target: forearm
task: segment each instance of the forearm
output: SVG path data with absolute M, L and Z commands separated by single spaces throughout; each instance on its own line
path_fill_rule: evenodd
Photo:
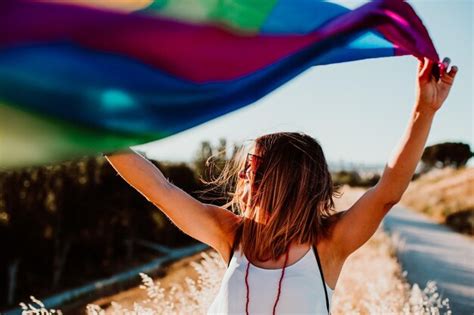
M 422 110 L 419 106 L 414 106 L 408 125 L 403 136 L 386 166 L 382 176 L 377 186 L 381 187 L 384 195 L 388 202 L 398 202 L 407 188 L 411 180 L 423 153 L 435 113 L 435 111 L 427 110 Z
M 148 201 L 157 200 L 156 198 L 164 193 L 169 187 L 169 182 L 162 172 L 149 161 L 145 158 L 131 149 L 127 149 L 117 152 L 104 155 L 108 161 L 124 180 L 143 195 Z

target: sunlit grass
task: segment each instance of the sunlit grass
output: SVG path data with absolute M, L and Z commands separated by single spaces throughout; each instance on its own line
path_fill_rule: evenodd
M 470 167 L 456 169 L 449 167 L 441 169 L 435 169 L 423 175 L 415 181 L 411 182 L 407 190 L 400 201 L 400 204 L 426 214 L 440 223 L 445 223 L 456 231 L 469 235 L 474 236 L 474 168 Z
M 388 236 L 380 228 L 368 242 L 349 257 L 342 270 L 331 302 L 333 314 L 451 314 L 448 299 L 440 297 L 435 282 L 429 282 L 423 290 L 417 284 L 410 286 L 404 279 L 403 273 L 394 255 L 394 247 Z M 201 252 L 202 260 L 198 262 L 194 261 L 189 262 L 198 274 L 197 280 L 186 277 L 184 286 L 174 282 L 168 290 L 162 289 L 160 281 L 155 281 L 145 274 L 140 274 L 142 281 L 141 289 L 146 290 L 147 298 L 139 301 L 134 301 L 132 309 L 127 309 L 118 303 L 112 302 L 109 308 L 104 309 L 97 305 L 89 304 L 86 312 L 91 315 L 110 314 L 205 314 L 217 293 L 226 267 L 217 251 Z

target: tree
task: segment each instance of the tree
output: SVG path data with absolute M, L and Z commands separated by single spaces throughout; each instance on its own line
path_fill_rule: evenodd
M 458 168 L 465 166 L 468 161 L 474 154 L 471 150 L 469 145 L 459 142 L 446 142 L 426 147 L 421 158 L 424 168 L 423 173 L 435 167 L 440 168 L 449 166 L 453 167 Z
M 214 148 L 209 141 L 202 141 L 200 147 L 197 152 L 193 161 L 195 171 L 199 177 L 204 179 L 207 181 L 214 177 L 221 172 L 227 160 L 227 142 L 225 138 L 219 138 L 219 144 Z

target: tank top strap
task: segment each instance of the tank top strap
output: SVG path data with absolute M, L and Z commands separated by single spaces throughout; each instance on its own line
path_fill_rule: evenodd
M 232 245 L 229 259 L 228 266 L 228 268 L 233 257 L 234 251 L 236 247 L 239 243 L 241 237 L 242 227 L 243 229 L 243 224 L 242 224 L 240 225 L 239 225 L 235 233 L 234 240 Z
M 323 273 L 319 255 L 317 249 L 317 247 L 313 244 L 312 246 L 314 251 L 319 269 L 320 274 L 322 281 L 325 294 L 326 304 L 328 312 L 329 315 L 330 313 L 330 311 L 329 300 L 326 285 L 326 284 Z

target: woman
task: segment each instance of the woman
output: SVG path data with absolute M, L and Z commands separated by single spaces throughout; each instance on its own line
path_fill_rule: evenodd
M 208 312 L 213 313 L 280 313 L 329 313 L 331 296 L 335 288 L 341 269 L 347 257 L 366 242 L 374 233 L 385 215 L 401 198 L 411 179 L 422 154 L 434 116 L 447 97 L 458 69 L 453 65 L 448 73 L 449 58 L 445 58 L 437 70 L 437 65 L 425 58 L 419 61 L 416 99 L 408 127 L 394 156 L 387 164 L 380 180 L 347 210 L 335 213 L 332 197 L 336 194 L 322 149 L 315 139 L 305 134 L 286 132 L 265 135 L 256 139 L 247 155 L 241 156 L 243 148 L 213 184 L 227 184 L 234 192 L 230 201 L 222 207 L 200 202 L 169 182 L 152 163 L 130 150 L 105 156 L 125 180 L 165 213 L 175 225 L 185 233 L 215 249 L 228 266 L 219 291 Z M 433 73 L 439 70 L 439 80 Z M 229 206 L 238 211 L 228 211 Z

